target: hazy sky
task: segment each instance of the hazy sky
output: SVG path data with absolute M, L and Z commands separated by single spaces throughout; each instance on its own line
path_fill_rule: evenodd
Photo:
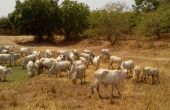
M 85 3 L 89 5 L 90 7 L 90 9 L 102 8 L 106 3 L 111 2 L 122 2 L 126 3 L 130 8 L 131 6 L 134 2 L 133 0 L 77 0 L 77 1 Z M 9 15 L 7 14 L 13 11 L 15 6 L 15 0 L 0 0 L 0 17 L 5 16 Z M 58 0 L 61 2 L 64 0 Z

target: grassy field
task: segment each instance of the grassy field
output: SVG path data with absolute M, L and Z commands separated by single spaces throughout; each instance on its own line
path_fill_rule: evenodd
M 13 67 L 12 68 L 12 74 L 9 75 L 9 77 L 7 77 L 7 81 L 3 83 L 0 83 L 0 87 L 5 86 L 15 85 L 16 84 L 21 82 L 26 81 L 27 77 L 26 79 L 27 74 L 25 73 L 27 73 L 26 69 L 21 69 L 21 66 L 15 66 Z
M 70 49 L 75 48 L 81 50 L 86 47 L 93 49 L 96 53 L 100 53 L 100 48 L 110 48 L 114 55 L 121 56 L 125 60 L 130 59 L 134 60 L 136 64 L 140 65 L 141 67 L 148 66 L 158 67 L 161 71 L 161 83 L 159 84 L 152 85 L 149 79 L 146 84 L 144 82 L 140 82 L 136 84 L 132 84 L 131 79 L 126 79 L 121 86 L 122 97 L 118 97 L 117 91 L 114 91 L 114 103 L 110 105 L 108 98 L 110 94 L 110 87 L 106 88 L 103 86 L 101 86 L 101 93 L 106 98 L 102 99 L 98 97 L 96 91 L 94 96 L 89 100 L 88 96 L 90 92 L 89 88 L 94 80 L 94 70 L 92 65 L 88 68 L 87 73 L 86 84 L 80 85 L 79 80 L 76 85 L 73 85 L 71 80 L 67 78 L 63 72 L 63 77 L 55 76 L 48 77 L 48 74 L 42 74 L 34 77 L 30 79 L 27 78 L 27 70 L 21 68 L 21 66 L 12 66 L 12 74 L 8 77 L 7 82 L 0 82 L 0 110 L 111 110 L 115 109 L 120 110 L 170 110 L 170 103 L 169 99 L 170 93 L 170 65 L 169 63 L 170 47 L 163 48 L 159 45 L 165 44 L 163 42 L 156 42 L 156 50 L 152 48 L 145 46 L 150 44 L 146 40 L 142 47 L 137 52 L 134 46 L 136 40 L 130 40 L 122 42 L 120 47 L 112 48 L 107 41 L 97 41 L 102 42 L 100 46 L 95 46 L 95 44 L 92 44 L 87 40 L 70 45 L 64 46 L 58 46 L 47 44 L 44 46 L 36 46 L 36 44 L 32 43 L 34 49 L 38 49 L 44 51 L 47 47 L 53 50 L 60 49 Z M 108 61 L 101 63 L 101 68 L 108 68 Z M 18 48 L 24 45 L 19 44 L 16 44 Z M 18 41 L 23 41 L 22 38 L 16 38 L 20 40 Z

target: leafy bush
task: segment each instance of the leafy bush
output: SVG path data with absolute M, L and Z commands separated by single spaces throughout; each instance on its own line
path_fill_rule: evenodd
M 99 10 L 91 12 L 90 21 L 90 26 L 88 30 L 86 30 L 85 34 L 87 34 L 87 36 L 106 36 L 110 34 L 120 33 L 121 34 L 130 34 L 131 30 L 130 32 L 130 26 L 129 22 L 131 14 L 131 12 L 120 12 L 114 11 L 110 12 L 104 9 L 105 10 Z
M 8 18 L 7 17 L 3 17 L 1 18 L 0 19 L 0 33 L 3 34 L 10 34 L 12 29 L 12 25 Z
M 159 39 L 161 37 L 159 36 L 163 33 L 169 33 L 170 31 L 170 6 L 166 5 L 167 6 L 161 6 L 160 8 L 153 12 L 147 13 L 143 13 L 141 19 L 141 20 L 138 25 L 137 28 L 136 32 L 137 31 L 140 34 L 146 36 L 152 36 L 156 35 Z

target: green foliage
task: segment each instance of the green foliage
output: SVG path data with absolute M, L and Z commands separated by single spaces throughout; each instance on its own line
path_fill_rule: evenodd
M 142 17 L 142 13 L 138 12 L 132 12 L 131 16 L 130 17 L 129 23 L 130 27 L 130 30 L 133 32 L 135 32 L 137 28 L 141 21 Z
M 11 86 L 10 87 L 15 85 L 20 84 L 23 82 L 27 81 L 28 77 L 27 76 L 27 70 L 25 69 L 21 69 L 21 67 L 19 66 L 16 66 L 12 67 L 12 74 L 8 75 L 6 80 L 8 81 L 2 83 L 1 81 L 0 86 L 1 87 L 6 87 L 9 86 L 7 87 Z
M 157 10 L 154 12 L 149 13 L 145 14 L 143 12 L 142 18 L 141 16 L 141 20 L 138 25 L 138 30 L 137 28 L 138 33 L 146 36 L 151 36 L 155 35 L 159 38 L 161 37 L 159 36 L 163 33 L 169 33 L 170 31 L 170 5 L 165 5 L 167 6 L 162 6 Z
M 0 34 L 11 34 L 12 33 L 12 29 L 13 29 L 12 25 L 8 18 L 9 17 L 4 17 L 0 18 Z
M 137 27 L 136 28 L 137 34 L 143 35 L 146 36 L 151 36 L 155 33 L 153 32 L 156 32 L 158 31 L 157 27 L 158 28 L 156 25 L 157 21 L 154 20 L 156 20 L 155 17 L 156 16 L 155 13 L 149 13 L 147 14 L 142 14 L 141 19 L 138 23 Z
M 135 0 L 135 5 L 133 5 L 133 7 L 135 10 L 136 11 L 148 12 L 154 10 L 156 10 L 158 8 L 160 4 L 160 0 Z
M 114 12 L 112 11 L 119 12 L 123 12 L 123 11 L 128 9 L 128 8 L 125 3 L 120 2 L 116 2 L 114 3 L 110 2 L 106 4 L 104 8 L 106 9 L 104 10 L 107 10 L 109 12 Z
M 86 30 L 85 34 L 87 34 L 89 36 L 95 36 L 93 37 L 102 36 L 108 36 L 110 34 L 129 34 L 130 32 L 130 27 L 129 22 L 131 14 L 131 12 L 127 12 L 111 11 L 111 12 L 107 10 L 103 9 L 105 10 L 101 10 L 93 11 L 91 12 L 90 21 L 90 26 L 88 30 Z
M 60 10 L 61 8 L 62 18 L 62 27 L 64 31 L 66 41 L 67 40 L 69 40 L 71 36 L 72 33 L 79 33 L 83 32 L 83 30 L 87 28 L 89 23 L 89 21 L 90 11 L 88 6 L 82 3 L 79 3 L 75 1 L 68 0 L 64 0 L 61 5 Z
M 3 32 L 1 30 L 14 30 L 23 34 L 30 34 L 35 36 L 40 40 L 47 36 L 47 38 L 52 38 L 53 32 L 63 32 L 66 40 L 72 39 L 72 36 L 81 34 L 83 33 L 89 37 L 94 36 L 95 38 L 100 37 L 104 37 L 112 35 L 130 34 L 133 32 L 136 34 L 140 34 L 146 36 L 156 36 L 160 37 L 161 33 L 170 33 L 170 4 L 169 0 L 135 0 L 134 11 L 127 11 L 128 9 L 124 3 L 116 2 L 118 3 L 107 3 L 102 10 L 95 10 L 90 12 L 89 7 L 85 4 L 70 0 L 64 0 L 59 7 L 58 4 L 58 0 L 25 0 L 22 2 L 17 0 L 15 10 L 6 18 L 0 18 L 0 28 L 0 32 Z
M 60 14 L 58 6 L 56 1 L 50 0 L 25 0 L 24 2 L 20 2 L 19 0 L 16 1 L 16 6 L 14 12 L 12 12 L 9 16 L 9 17 L 11 21 L 15 27 L 19 31 L 23 34 L 29 34 L 37 36 L 39 39 L 40 40 L 45 35 L 50 36 L 48 35 L 52 35 L 52 32 L 57 28 L 55 27 L 59 26 L 60 18 Z
M 27 70 L 21 69 L 21 67 L 19 66 L 14 66 L 16 67 L 12 67 L 12 73 L 13 74 L 9 75 L 10 76 L 6 79 L 12 82 L 14 82 L 23 81 L 27 79 Z
M 158 16 L 159 18 L 159 23 L 160 21 L 159 25 L 160 24 L 159 26 L 161 30 L 162 33 L 166 33 L 170 32 L 170 5 L 165 5 L 167 6 L 161 6 L 159 10 L 157 10 L 158 14 L 157 18 Z
M 11 25 L 9 19 L 5 17 L 1 17 L 3 18 L 0 18 L 0 28 L 7 29 L 11 28 Z

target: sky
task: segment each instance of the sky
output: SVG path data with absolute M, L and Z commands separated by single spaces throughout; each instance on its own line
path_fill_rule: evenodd
M 88 6 L 89 6 L 91 10 L 93 10 L 97 8 L 102 8 L 106 3 L 111 2 L 123 2 L 127 4 L 127 6 L 131 7 L 131 5 L 135 3 L 134 2 L 133 0 L 77 0 L 78 2 L 82 2 L 88 4 Z M 0 17 L 6 16 L 11 12 L 14 10 L 15 6 L 15 0 L 0 0 Z M 61 2 L 64 0 L 58 0 Z

